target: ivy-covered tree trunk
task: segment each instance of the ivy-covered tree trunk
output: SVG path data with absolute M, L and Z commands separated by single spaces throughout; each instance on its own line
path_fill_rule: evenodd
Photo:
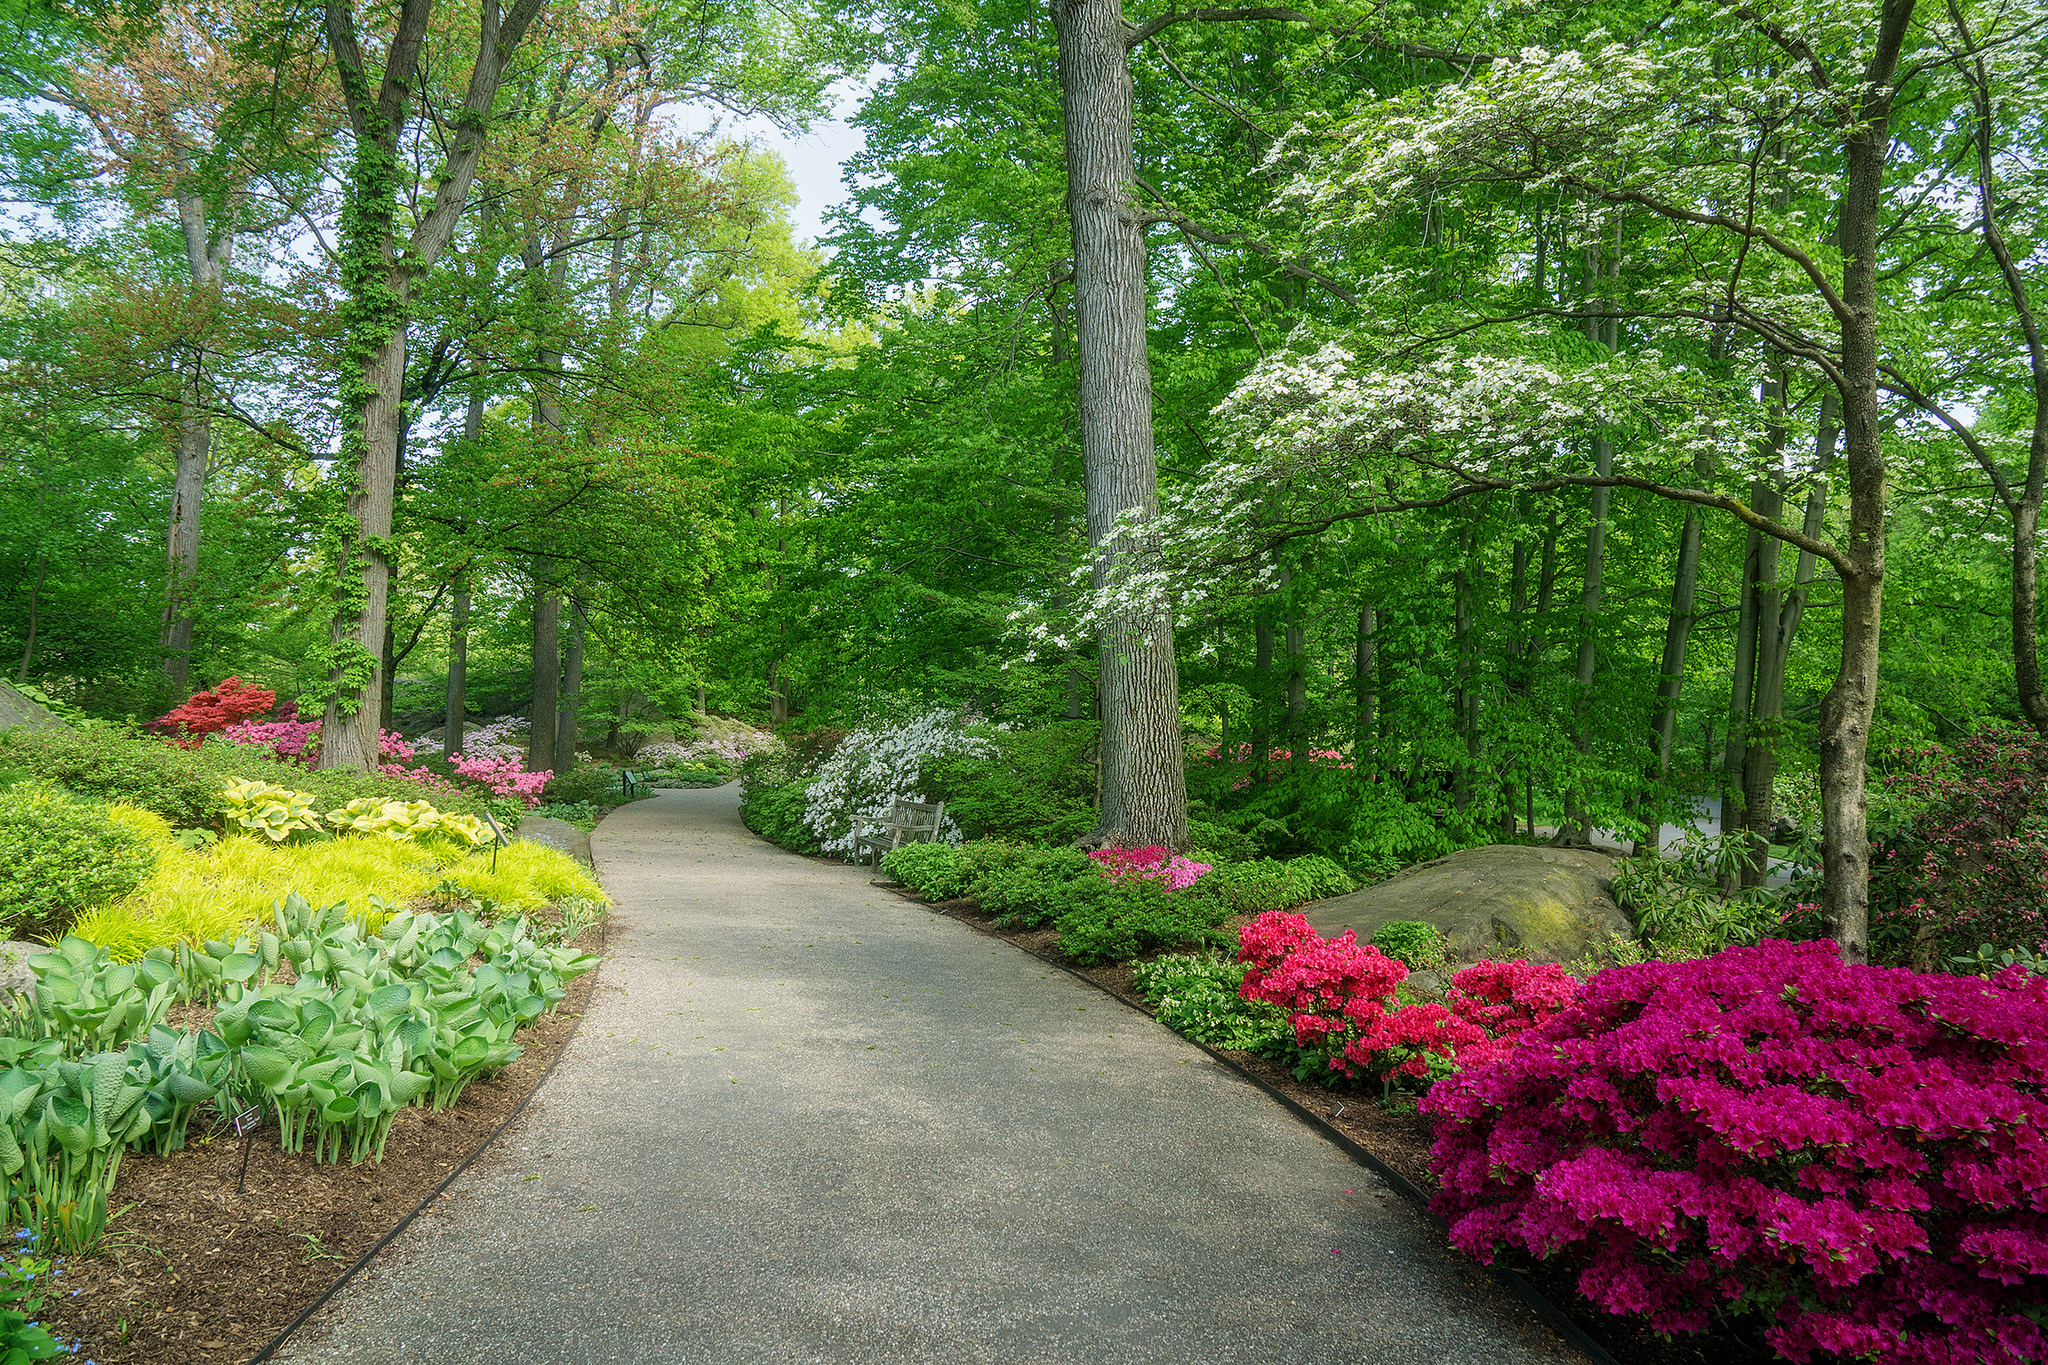
M 340 477 L 347 481 L 345 505 L 323 528 L 320 549 L 333 583 L 334 617 L 324 656 L 315 661 L 327 678 L 320 766 L 370 769 L 376 766 L 382 683 L 379 667 L 390 585 L 389 550 L 396 485 L 408 301 L 417 279 L 433 266 L 453 235 L 485 144 L 491 112 L 505 68 L 546 0 L 518 0 L 502 15 L 498 0 L 482 0 L 476 54 L 463 102 L 446 120 L 451 136 L 445 158 L 420 190 L 414 224 L 401 242 L 398 231 L 401 178 L 412 173 L 396 151 L 409 119 L 432 8 L 431 0 L 403 0 L 390 35 L 371 47 L 383 57 L 383 70 L 374 76 L 348 0 L 328 0 L 323 9 L 323 27 L 347 113 L 352 153 L 345 181 L 341 229 L 343 438 Z
M 1050 0 L 1059 51 L 1068 207 L 1075 263 L 1074 304 L 1087 521 L 1097 589 L 1119 590 L 1150 552 L 1141 532 L 1127 530 L 1121 519 L 1148 520 L 1158 513 L 1146 312 L 1146 253 L 1142 220 L 1129 195 L 1135 180 L 1133 91 L 1126 46 L 1130 31 L 1115 0 Z M 1165 605 L 1127 599 L 1099 631 L 1099 683 L 1102 726 L 1102 796 L 1097 827 L 1082 842 L 1095 846 L 1187 846 L 1186 789 L 1172 617 Z

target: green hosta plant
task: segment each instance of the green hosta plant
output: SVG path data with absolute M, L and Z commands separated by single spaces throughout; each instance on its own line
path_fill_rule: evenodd
M 314 808 L 314 797 L 310 794 L 271 784 L 242 779 L 230 779 L 222 789 L 222 813 L 228 823 L 261 835 L 275 842 L 283 842 L 295 832 L 321 829 L 320 815 Z
M 32 956 L 27 965 L 38 980 L 4 1024 L 6 1031 L 30 1038 L 56 1038 L 70 1057 L 115 1049 L 146 1035 L 163 1020 L 180 992 L 178 972 L 170 954 L 159 949 L 132 963 L 115 963 L 102 948 L 67 934 L 54 951 Z
M 0 1166 L 10 1178 L 10 1197 L 22 1222 L 34 1230 L 40 1245 L 71 1253 L 88 1252 L 98 1244 L 114 1214 L 109 1202 L 125 1148 L 150 1132 L 151 1116 L 143 1102 L 148 1088 L 131 1080 L 125 1055 L 105 1051 L 84 1062 L 60 1061 L 37 1072 L 19 1068 L 0 1073 L 0 1114 L 11 1120 L 0 1131 Z
M 143 1103 L 151 1122 L 146 1141 L 159 1156 L 183 1149 L 192 1112 L 200 1104 L 216 1097 L 228 1075 L 233 1059 L 223 1039 L 210 1030 L 182 1031 L 159 1026 L 151 1029 L 147 1039 L 129 1046 L 126 1050 L 129 1080 L 144 1087 Z

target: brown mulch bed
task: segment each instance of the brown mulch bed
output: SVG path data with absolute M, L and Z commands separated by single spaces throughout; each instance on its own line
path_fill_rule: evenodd
M 1277 1062 L 1248 1053 L 1211 1048 L 1217 1054 L 1314 1115 L 1315 1121 L 1343 1135 L 1427 1194 L 1437 1189 L 1428 1164 L 1432 1135 L 1429 1120 L 1418 1113 L 1389 1111 L 1368 1092 L 1335 1090 L 1302 1082 Z M 1640 1320 L 1605 1313 L 1577 1294 L 1575 1273 L 1568 1266 L 1518 1257 L 1511 1266 L 1621 1365 L 1729 1365 L 1741 1362 L 1771 1362 L 1780 1358 L 1754 1342 L 1723 1331 L 1679 1338 L 1661 1337 Z M 1103 988 L 1133 1008 L 1150 1015 L 1153 1009 L 1133 988 L 1135 962 L 1083 968 L 1065 960 L 1058 949 L 1058 935 L 1051 929 L 1022 930 L 1000 927 L 968 897 L 929 905 L 903 887 L 890 887 L 905 898 L 1012 943 Z
M 454 1106 L 439 1114 L 409 1106 L 395 1118 L 381 1164 L 324 1164 L 280 1151 L 275 1123 L 268 1123 L 249 1140 L 246 1181 L 238 1193 L 245 1143 L 224 1130 L 208 1135 L 212 1111 L 195 1117 L 188 1150 L 163 1157 L 132 1151 L 123 1160 L 113 1206 L 133 1205 L 112 1223 L 105 1249 L 93 1256 L 67 1261 L 40 1318 L 62 1341 L 83 1340 L 80 1356 L 108 1365 L 232 1365 L 250 1360 L 382 1236 L 410 1213 L 528 1097 L 574 1030 L 592 994 L 597 971 L 571 982 L 558 1010 L 520 1031 L 523 1056 L 495 1076 L 470 1083 Z M 597 951 L 595 929 L 577 947 Z

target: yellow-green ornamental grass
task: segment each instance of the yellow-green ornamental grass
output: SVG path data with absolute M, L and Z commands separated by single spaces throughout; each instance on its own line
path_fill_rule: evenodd
M 133 894 L 83 913 L 70 931 L 109 950 L 117 960 L 130 960 L 159 945 L 229 939 L 255 921 L 268 918 L 275 903 L 294 890 L 317 908 L 345 902 L 357 913 L 369 913 L 372 895 L 395 907 L 410 903 L 444 880 L 516 912 L 531 911 L 569 896 L 605 899 L 602 889 L 582 866 L 556 850 L 521 842 L 499 851 L 494 873 L 490 849 L 469 850 L 460 840 L 444 838 L 399 839 L 357 834 L 305 844 L 275 843 L 254 834 L 233 834 L 212 846 L 180 850 L 162 818 L 137 808 L 114 806 L 110 813 L 145 837 L 160 852 L 156 872 Z

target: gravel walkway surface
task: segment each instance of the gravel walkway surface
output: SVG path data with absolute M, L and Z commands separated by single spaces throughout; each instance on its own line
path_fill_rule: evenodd
M 617 901 L 607 960 L 583 1028 L 516 1128 L 297 1337 L 280 1358 L 297 1362 L 545 1363 L 986 1362 L 996 1365 L 1236 1362 L 1503 1364 L 1580 1359 L 1519 1304 L 1450 1250 L 1409 1206 L 1265 1096 L 1162 1027 L 1014 948 L 868 884 L 866 870 L 809 862 L 758 841 L 738 823 L 736 788 L 665 792 L 612 814 L 593 840 L 600 873 Z

